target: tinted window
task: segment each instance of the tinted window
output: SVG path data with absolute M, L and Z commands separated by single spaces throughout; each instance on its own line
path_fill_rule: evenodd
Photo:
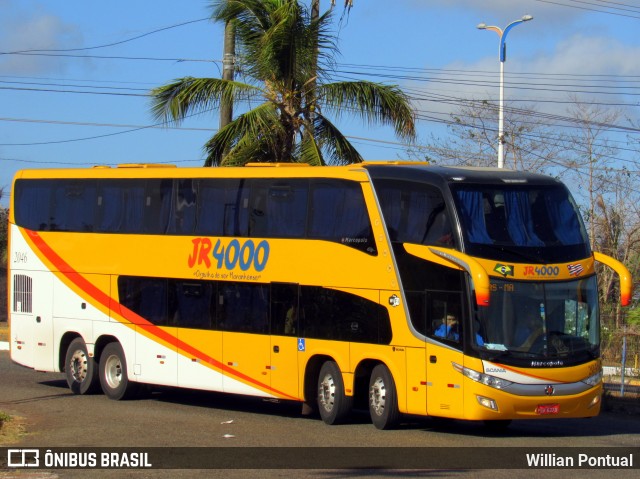
M 175 310 L 175 303 L 169 289 L 169 280 L 163 278 L 121 277 L 118 280 L 118 286 L 120 303 L 144 319 L 154 324 L 162 326 L 170 325 L 170 317 Z
M 50 219 L 49 229 L 55 231 L 71 231 L 90 232 L 94 230 L 96 199 L 96 181 L 66 181 L 54 189 L 52 215 Z
M 569 193 L 564 186 L 510 185 L 484 185 L 462 184 L 453 187 L 467 253 L 479 257 L 521 262 L 524 254 L 529 262 L 542 263 L 559 263 L 584 258 L 590 255 L 588 239 L 577 207 Z
M 308 338 L 327 339 L 356 342 L 362 342 L 382 344 L 389 344 L 391 340 L 391 330 L 388 312 L 384 306 L 356 295 L 345 292 L 320 287 L 304 286 L 301 288 L 300 307 L 300 323 L 301 335 Z
M 355 182 L 339 180 L 277 179 L 177 179 L 63 180 L 17 180 L 15 196 L 15 215 L 18 225 L 35 230 L 144 234 L 172 234 L 198 236 L 225 236 L 318 239 L 337 242 L 376 255 L 376 249 L 361 186 Z
M 396 180 L 379 180 L 374 183 L 391 241 L 431 245 L 450 246 L 454 245 L 450 218 L 441 192 L 434 187 L 420 183 Z
M 316 239 L 321 239 L 338 242 L 367 252 L 371 254 L 376 254 L 376 249 L 369 218 L 360 183 L 336 180 L 316 180 L 311 183 L 311 200 L 308 237 Z
M 299 287 L 297 284 L 275 283 L 271 283 L 271 334 L 278 335 L 296 336 L 300 332 L 298 322 L 299 316 Z
M 144 232 L 151 234 L 163 234 L 167 233 L 169 222 L 170 213 L 172 212 L 173 186 L 173 180 L 164 179 L 162 180 L 147 180 L 143 209 L 144 211 Z
M 26 228 L 37 231 L 47 231 L 49 227 L 51 215 L 51 209 L 53 205 L 53 198 L 54 186 L 52 181 L 48 180 L 35 181 L 19 180 L 15 184 L 14 198 L 15 210 L 15 219 L 17 224 Z
M 174 322 L 176 326 L 180 327 L 202 329 L 213 329 L 215 325 L 215 283 L 211 282 L 197 281 L 186 281 L 176 280 L 172 282 L 175 289 L 175 303 Z
M 305 237 L 308 196 L 308 180 L 277 180 L 251 180 L 251 195 L 249 209 L 249 236 L 256 237 Z
M 195 234 L 203 236 L 246 236 L 248 223 L 247 213 L 248 209 L 248 191 L 244 187 L 245 180 L 227 179 L 220 180 L 204 179 L 199 181 L 198 203 Z
M 212 329 L 234 332 L 281 335 L 380 344 L 390 344 L 392 335 L 390 320 L 386 307 L 351 293 L 318 287 L 284 283 L 261 284 L 234 282 L 194 281 L 175 279 L 122 276 L 118 278 L 119 302 L 145 320 L 160 326 L 174 326 L 183 328 Z
M 217 315 L 218 328 L 226 331 L 243 332 L 265 334 L 269 333 L 269 285 L 244 283 L 231 283 L 221 282 L 218 286 Z

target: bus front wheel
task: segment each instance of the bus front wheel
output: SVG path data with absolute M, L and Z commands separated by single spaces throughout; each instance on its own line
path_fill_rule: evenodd
M 375 427 L 382 430 L 387 429 L 391 429 L 397 425 L 399 419 L 398 400 L 394 380 L 388 368 L 384 364 L 379 364 L 373 369 L 370 380 L 369 387 L 369 407 L 371 419 Z
M 78 337 L 71 342 L 67 350 L 65 360 L 65 373 L 68 386 L 74 394 L 89 394 L 97 391 L 98 381 L 98 377 L 97 366 L 94 358 L 89 356 L 87 348 L 83 339 Z
M 318 379 L 317 394 L 317 400 L 319 412 L 322 419 L 325 423 L 331 425 L 344 423 L 351 412 L 353 401 L 353 396 L 346 396 L 342 375 L 337 364 L 333 361 L 327 361 L 322 365 Z
M 116 400 L 126 399 L 133 396 L 137 388 L 137 384 L 128 380 L 126 360 L 124 353 L 120 344 L 115 341 L 106 345 L 101 355 L 100 362 L 100 381 L 102 389 L 105 395 L 111 399 Z

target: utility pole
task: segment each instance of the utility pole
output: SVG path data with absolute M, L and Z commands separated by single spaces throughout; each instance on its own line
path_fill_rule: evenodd
M 226 22 L 224 31 L 223 64 L 222 79 L 232 81 L 234 80 L 235 59 L 235 29 L 232 22 Z M 223 128 L 231 122 L 233 118 L 233 103 L 231 99 L 228 100 L 222 99 L 220 106 L 220 114 L 219 129 Z M 226 157 L 226 150 L 222 155 Z
M 309 82 L 306 102 L 310 109 L 309 112 L 309 120 L 311 124 L 313 124 L 315 113 L 314 115 L 315 107 L 315 97 L 317 83 L 315 78 L 316 76 L 318 56 L 318 51 L 317 38 L 313 54 L 313 70 L 311 74 L 313 79 Z M 311 18 L 312 22 L 318 21 L 319 16 L 320 0 L 312 0 L 311 9 Z

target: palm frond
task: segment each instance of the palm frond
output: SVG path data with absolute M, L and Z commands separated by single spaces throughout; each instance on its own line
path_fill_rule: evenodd
M 205 112 L 219 107 L 220 103 L 249 99 L 261 93 L 261 89 L 245 83 L 213 78 L 200 78 L 187 77 L 177 80 L 172 83 L 153 89 L 150 94 L 152 99 L 152 113 L 157 120 L 167 122 L 171 121 L 179 122 L 188 116 L 192 111 L 199 112 Z
M 322 144 L 323 149 L 327 151 L 329 159 L 325 164 L 338 165 L 342 165 L 358 163 L 364 161 L 362 157 L 351 143 L 340 131 L 336 126 L 323 116 L 318 114 L 315 119 L 315 129 L 316 139 Z
M 279 139 L 283 136 L 283 130 L 276 111 L 271 103 L 263 103 L 263 104 L 239 116 L 216 133 L 205 145 L 205 149 L 207 156 L 205 166 L 217 166 L 222 164 L 225 153 L 232 154 L 242 138 L 252 138 L 257 142 L 267 144 L 274 151 L 278 150 Z
M 320 145 L 317 142 L 315 137 L 309 131 L 305 131 L 302 140 L 298 146 L 295 155 L 297 162 L 309 164 L 313 166 L 324 166 L 325 164 Z
M 393 127 L 397 135 L 405 139 L 412 139 L 416 136 L 415 127 L 415 115 L 410 106 L 410 99 L 398 86 L 388 85 L 365 81 L 354 81 L 352 82 L 336 82 L 318 86 L 318 92 L 319 100 L 325 111 L 331 111 L 337 116 L 347 113 L 359 116 L 365 121 L 371 123 L 376 122 Z

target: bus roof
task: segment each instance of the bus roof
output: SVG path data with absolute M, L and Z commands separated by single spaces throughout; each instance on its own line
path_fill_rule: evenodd
M 371 162 L 365 165 L 373 179 L 390 179 L 424 181 L 437 184 L 444 183 L 469 183 L 492 184 L 561 184 L 557 179 L 541 174 L 488 167 L 463 167 L 428 165 L 421 163 L 413 165 L 405 163 L 394 167 L 388 165 Z
M 219 178 L 308 177 L 345 178 L 361 181 L 367 181 L 369 176 L 374 179 L 380 178 L 423 181 L 436 184 L 455 183 L 485 183 L 508 184 L 526 183 L 541 184 L 559 184 L 560 182 L 551 177 L 538 174 L 504 169 L 476 167 L 453 167 L 433 165 L 423 162 L 379 161 L 372 161 L 358 164 L 317 168 L 294 163 L 268 163 L 250 164 L 244 167 L 209 168 L 205 167 L 179 167 L 163 164 L 122 164 L 117 167 L 101 166 L 69 169 L 65 168 L 19 170 L 14 179 L 79 178 L 199 178 Z

